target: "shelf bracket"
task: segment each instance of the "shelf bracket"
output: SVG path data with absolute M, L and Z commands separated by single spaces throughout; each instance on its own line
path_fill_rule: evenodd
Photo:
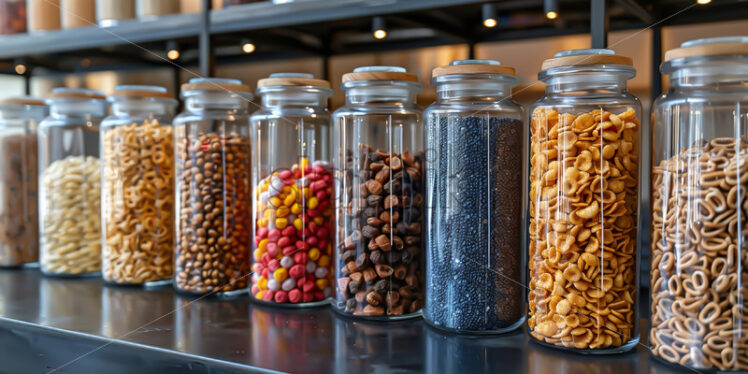
M 600 49 L 607 48 L 607 39 L 609 27 L 609 18 L 606 7 L 606 0 L 591 0 L 590 26 L 591 42 L 591 48 Z

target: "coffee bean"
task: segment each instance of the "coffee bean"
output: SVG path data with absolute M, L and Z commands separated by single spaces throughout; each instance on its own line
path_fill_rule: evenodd
M 377 228 L 373 226 L 367 225 L 362 229 L 362 233 L 363 237 L 369 239 L 374 238 L 380 234 L 380 230 Z

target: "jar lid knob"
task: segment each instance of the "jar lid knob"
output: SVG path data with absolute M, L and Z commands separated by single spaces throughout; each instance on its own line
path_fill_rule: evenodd
M 405 73 L 406 69 L 402 67 L 394 66 L 365 66 L 361 67 L 354 68 L 354 73 L 365 72 L 390 72 Z
M 455 60 L 450 63 L 450 66 L 471 65 L 491 65 L 498 66 L 502 63 L 496 60 L 480 59 L 467 59 L 463 60 Z
M 590 55 L 615 55 L 615 51 L 608 49 L 573 49 L 559 52 L 553 55 L 554 58 L 569 56 Z

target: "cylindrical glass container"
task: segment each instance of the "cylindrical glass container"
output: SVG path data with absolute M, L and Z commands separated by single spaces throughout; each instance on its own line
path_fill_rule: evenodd
M 55 88 L 46 102 L 51 114 L 40 123 L 38 134 L 39 160 L 39 173 L 40 264 L 44 274 L 64 275 L 79 275 L 99 272 L 101 261 L 101 166 L 99 160 L 99 125 L 107 110 L 107 104 L 102 92 L 85 89 Z
M 136 0 L 136 11 L 138 19 L 149 19 L 172 14 L 179 13 L 180 9 L 180 0 Z
M 176 265 L 173 285 L 179 291 L 196 294 L 231 293 L 247 292 L 250 276 L 251 215 L 250 176 L 251 164 L 248 104 L 251 97 L 248 86 L 235 79 L 197 78 L 182 86 L 182 97 L 185 101 L 185 111 L 174 119 L 175 143 L 176 216 L 177 222 L 175 251 Z
M 336 219 L 335 256 L 336 299 L 333 305 L 336 311 L 364 318 L 381 319 L 397 319 L 418 316 L 423 302 L 422 220 L 423 198 L 423 134 L 421 120 L 422 112 L 414 101 L 421 88 L 416 75 L 398 67 L 362 67 L 344 75 L 342 87 L 346 92 L 346 104 L 333 114 L 334 129 L 335 199 Z
M 254 149 L 253 168 L 253 271 L 251 292 L 255 300 L 274 304 L 304 306 L 322 305 L 331 296 L 333 187 L 330 114 L 327 109 L 327 100 L 333 94 L 328 81 L 316 79 L 311 74 L 279 73 L 259 81 L 257 92 L 262 98 L 262 108 L 251 116 Z
M 173 136 L 171 123 L 177 104 L 176 100 L 163 87 L 151 86 L 118 86 L 108 100 L 111 104 L 112 115 L 104 119 L 101 126 L 102 160 L 102 216 L 103 238 L 102 275 L 105 281 L 121 284 L 144 284 L 172 279 L 173 271 L 174 222 L 174 157 Z
M 748 219 L 748 91 L 748 37 L 693 40 L 667 52 L 660 71 L 669 76 L 670 87 L 653 105 L 651 228 L 651 319 L 649 341 L 650 350 L 655 357 L 696 370 L 748 371 Z
M 43 101 L 26 98 L 15 98 L 0 101 L 0 266 L 17 266 L 38 261 L 38 190 L 37 131 L 37 125 L 48 113 Z
M 103 27 L 107 27 L 115 25 L 120 21 L 127 20 L 135 18 L 135 0 L 96 0 L 96 20 L 99 25 Z
M 436 327 L 456 331 L 484 333 L 498 333 L 517 329 L 524 319 L 522 248 L 522 200 L 516 197 L 523 187 L 523 108 L 511 98 L 511 89 L 518 83 L 513 69 L 491 60 L 464 60 L 434 69 L 432 76 L 438 99 L 425 112 L 425 140 L 429 147 L 429 156 L 425 161 L 425 234 L 426 264 L 425 269 L 426 299 L 423 319 Z
M 27 5 L 26 0 L 0 0 L 0 34 L 12 34 L 23 33 L 27 31 Z
M 96 0 L 60 0 L 60 10 L 61 24 L 63 29 L 93 26 L 96 25 Z
M 27 10 L 28 16 L 27 27 L 30 32 L 60 30 L 60 0 L 27 0 Z
M 531 336 L 544 344 L 590 354 L 612 353 L 626 351 L 638 343 L 638 275 L 637 225 L 639 196 L 639 150 L 641 105 L 638 99 L 626 91 L 627 81 L 636 75 L 631 59 L 608 50 L 593 49 L 561 52 L 545 62 L 538 78 L 546 84 L 546 95 L 535 103 L 531 112 L 529 217 L 529 305 L 528 326 Z

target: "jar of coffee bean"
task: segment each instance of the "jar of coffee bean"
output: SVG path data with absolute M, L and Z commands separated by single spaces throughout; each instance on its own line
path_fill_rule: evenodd
M 178 291 L 195 294 L 214 294 L 229 295 L 246 292 L 250 278 L 251 209 L 250 182 L 250 147 L 248 104 L 251 97 L 249 87 L 234 79 L 196 78 L 181 86 L 186 111 L 174 119 L 175 144 L 176 217 L 177 223 L 176 231 L 174 287 Z
M 14 98 L 0 101 L 0 266 L 16 266 L 36 262 L 38 258 L 38 207 L 37 180 L 38 176 L 37 145 L 37 125 L 46 115 L 47 109 L 43 101 L 27 98 Z
M 670 78 L 670 89 L 654 102 L 652 113 L 651 261 L 650 273 L 651 313 L 649 348 L 654 357 L 700 372 L 748 372 L 748 194 L 748 43 L 748 36 L 688 41 L 679 48 L 667 52 L 660 70 Z
M 524 320 L 522 274 L 522 200 L 516 197 L 523 186 L 523 108 L 511 98 L 511 89 L 518 83 L 513 69 L 491 60 L 461 60 L 433 70 L 433 81 L 437 91 L 437 100 L 424 113 L 426 141 L 429 146 L 429 157 L 426 161 L 426 200 L 430 203 L 425 207 L 426 295 L 423 318 L 430 324 L 439 328 L 460 332 L 499 333 L 517 329 Z
M 631 58 L 603 49 L 562 51 L 544 62 L 538 78 L 546 84 L 546 95 L 532 107 L 530 128 L 529 255 L 528 329 L 534 340 L 546 345 L 594 354 L 623 352 L 632 349 L 639 341 L 638 308 L 638 250 L 639 174 L 641 107 L 639 100 L 625 90 L 627 81 L 635 76 Z
M 253 223 L 253 256 L 251 293 L 254 301 L 282 306 L 315 306 L 327 304 L 331 295 L 333 214 L 333 184 L 330 141 L 330 117 L 326 103 L 332 92 L 328 81 L 316 79 L 311 74 L 291 73 L 277 73 L 259 81 L 257 93 L 262 97 L 262 107 L 251 116 L 252 134 L 256 137 L 253 161 L 254 210 Z
M 423 191 L 423 133 L 421 121 L 422 112 L 414 102 L 420 87 L 416 75 L 398 67 L 375 67 L 358 68 L 343 76 L 343 88 L 346 92 L 346 104 L 333 114 L 335 162 L 335 277 L 336 297 L 333 305 L 338 312 L 368 319 L 399 319 L 418 316 L 424 300 L 422 236 L 424 198 Z

